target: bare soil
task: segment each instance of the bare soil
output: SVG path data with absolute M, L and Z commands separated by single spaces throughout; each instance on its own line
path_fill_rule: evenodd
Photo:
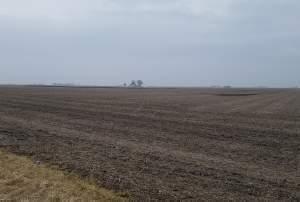
M 127 192 L 132 199 L 181 200 L 204 200 L 289 201 L 300 201 L 300 91 L 295 89 L 207 89 L 203 88 L 185 89 L 132 89 L 110 88 L 16 87 L 0 87 L 0 148 L 22 155 L 29 156 L 34 160 L 58 166 L 63 170 L 73 172 L 84 177 L 94 178 L 100 186 L 119 192 Z

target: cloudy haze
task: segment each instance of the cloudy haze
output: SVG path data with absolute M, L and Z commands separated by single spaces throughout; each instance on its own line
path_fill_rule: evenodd
M 300 85 L 300 0 L 136 0 L 26 0 L 0 0 L 0 83 L 75 83 L 85 85 L 117 85 L 133 79 L 143 79 L 147 85 L 166 86 L 196 86 L 219 85 L 252 86 L 280 86 L 284 87 Z

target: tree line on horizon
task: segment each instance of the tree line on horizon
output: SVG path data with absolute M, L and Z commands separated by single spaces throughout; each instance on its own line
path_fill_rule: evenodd
M 137 88 L 142 88 L 144 84 L 145 83 L 141 80 L 132 80 L 130 84 L 129 85 L 126 83 L 123 84 L 124 87 Z

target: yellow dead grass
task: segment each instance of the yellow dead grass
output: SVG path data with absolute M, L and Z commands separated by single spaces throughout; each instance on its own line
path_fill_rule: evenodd
M 0 150 L 0 201 L 4 200 L 23 201 L 97 201 L 123 201 L 126 200 L 109 191 L 98 187 L 92 183 L 81 179 L 74 175 L 67 174 L 61 171 L 46 167 L 46 166 L 34 164 L 31 160 L 24 157 L 17 156 Z

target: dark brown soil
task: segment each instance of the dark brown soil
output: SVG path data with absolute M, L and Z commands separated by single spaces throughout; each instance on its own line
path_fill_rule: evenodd
M 228 90 L 214 89 L 155 89 L 79 88 L 0 87 L 0 148 L 31 157 L 36 160 L 58 166 L 64 170 L 77 173 L 85 177 L 93 177 L 101 186 L 117 191 L 128 192 L 133 199 L 144 200 L 148 199 L 169 200 L 206 200 L 263 201 L 300 201 L 300 93 L 296 90 L 266 89 L 245 90 L 245 94 L 254 94 L 250 96 L 216 96 L 216 94 L 240 94 L 244 89 L 232 89 Z
M 216 94 L 219 96 L 251 96 L 256 95 L 258 94 L 252 93 L 223 93 L 221 94 Z

